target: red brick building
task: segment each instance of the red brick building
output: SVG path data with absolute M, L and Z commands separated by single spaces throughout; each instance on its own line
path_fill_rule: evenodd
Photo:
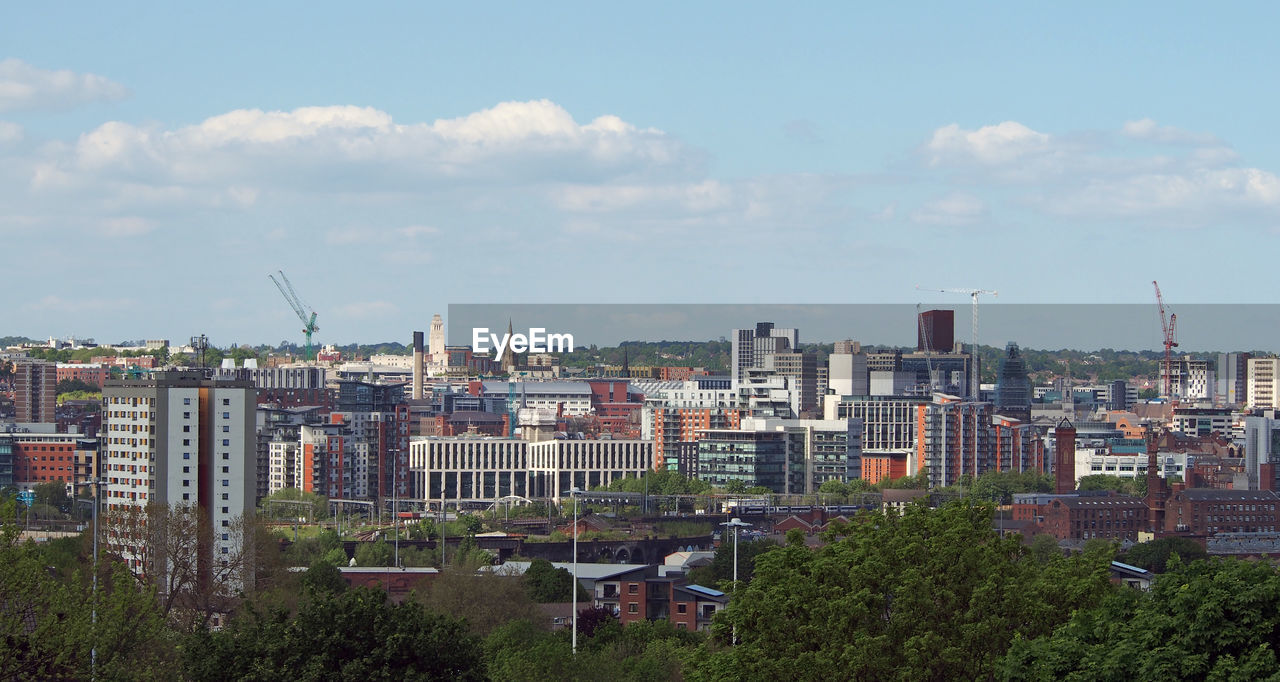
M 109 370 L 104 366 L 97 364 L 65 363 L 58 363 L 56 369 L 57 381 L 74 380 L 95 386 L 101 389 L 105 382 L 110 376 Z
M 1187 489 L 1173 491 L 1165 502 L 1164 532 L 1189 532 L 1194 535 L 1211 535 L 1224 532 L 1240 533 L 1245 532 L 1276 532 L 1280 525 L 1280 495 L 1273 491 L 1251 490 Z
M 1110 494 L 1037 494 L 1015 495 L 1013 507 L 1013 520 L 1030 522 L 1034 534 L 1046 533 L 1060 540 L 1086 540 L 1096 538 L 1137 541 L 1139 531 L 1147 531 L 1147 506 L 1140 498 Z
M 657 576 L 657 566 L 647 566 L 622 573 L 596 583 L 596 604 L 616 610 L 616 615 L 623 625 L 644 620 L 669 620 L 676 629 L 705 630 L 709 628 L 712 617 L 727 605 L 728 597 L 725 593 L 699 585 L 689 585 L 683 575 Z

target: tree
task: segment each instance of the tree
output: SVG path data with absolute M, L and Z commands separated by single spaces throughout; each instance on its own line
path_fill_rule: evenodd
M 323 560 L 319 560 L 313 563 L 303 575 L 301 582 L 304 589 L 315 595 L 336 594 L 343 592 L 348 588 L 339 568 L 333 564 Z
M 1134 545 L 1121 555 L 1119 561 L 1158 573 L 1164 573 L 1171 557 L 1177 556 L 1185 563 L 1208 558 L 1205 548 L 1193 540 L 1180 537 L 1167 537 Z
M 392 546 L 384 540 L 380 540 L 372 542 L 362 542 L 357 545 L 354 555 L 357 566 L 371 567 L 386 566 L 391 566 L 394 559 L 394 554 Z
M 999 669 L 1006 680 L 1161 679 L 1276 679 L 1280 672 L 1276 657 L 1275 638 L 1280 629 L 1280 576 L 1270 564 L 1232 559 L 1215 559 L 1187 564 L 1171 560 L 1168 572 L 1156 578 L 1149 593 L 1122 588 L 1097 606 L 1077 612 L 1066 625 L 1045 636 L 1017 638 Z
M 219 632 L 202 631 L 189 638 L 182 651 L 185 675 L 192 680 L 258 679 L 295 679 L 426 680 L 430 679 L 485 680 L 480 639 L 469 633 L 463 621 L 443 614 L 429 612 L 416 602 L 390 603 L 382 590 L 359 588 L 336 594 L 317 595 L 303 601 L 295 614 L 279 608 L 265 613 L 251 607 Z
M 103 536 L 107 538 L 107 551 L 138 562 L 143 569 L 136 575 L 141 583 L 154 589 L 159 599 L 161 613 L 179 630 L 187 631 L 208 626 L 213 616 L 231 612 L 243 593 L 254 591 L 258 561 L 270 558 L 268 535 L 253 519 L 236 518 L 215 530 L 207 513 L 201 508 L 178 505 L 151 504 L 144 508 L 131 506 L 109 512 L 102 518 Z
M 538 558 L 532 561 L 521 578 L 530 599 L 537 603 L 560 603 L 572 601 L 572 591 L 574 583 L 572 574 L 567 569 L 554 567 L 548 560 Z M 578 585 L 578 599 L 582 601 L 590 598 L 585 589 Z
M 529 597 L 520 578 L 479 571 L 481 564 L 474 561 L 455 561 L 451 560 L 451 564 L 443 568 L 423 593 L 415 593 L 415 598 L 433 612 L 444 613 L 466 621 L 471 630 L 484 637 L 504 623 L 514 620 L 524 619 L 533 622 L 542 622 L 542 613 Z
M 56 394 L 61 394 L 77 392 L 90 393 L 100 393 L 101 389 L 97 385 L 88 383 L 78 379 L 64 379 L 57 382 L 56 387 Z
M 92 589 L 93 562 L 90 554 L 79 553 L 64 571 L 50 571 L 46 548 L 19 542 L 18 529 L 11 524 L 0 524 L 0 679 L 89 679 L 95 674 L 102 679 L 171 679 L 176 676 L 166 663 L 163 622 L 152 589 L 138 589 L 126 566 L 106 560 L 98 562 L 98 590 Z M 0 519 L 12 519 L 13 501 L 0 502 Z
M 1016 537 L 1002 539 L 991 530 L 992 505 L 960 500 L 935 511 L 916 504 L 901 514 L 876 514 L 827 534 L 829 544 L 816 550 L 795 543 L 757 557 L 754 581 L 737 592 L 724 613 L 712 624 L 715 639 L 726 643 L 736 627 L 738 646 L 704 649 L 685 676 L 690 679 L 791 679 L 798 670 L 811 679 L 989 679 L 1016 632 L 1027 638 L 1047 635 L 1076 609 L 1093 603 L 1110 590 L 1107 557 L 1092 555 L 1059 558 L 1042 565 Z
M 733 534 L 726 530 L 709 566 L 694 568 L 690 573 L 690 581 L 709 587 L 733 580 L 734 550 Z M 745 584 L 752 580 L 757 560 L 761 555 L 777 549 L 780 545 L 768 539 L 745 540 L 739 537 L 738 558 L 738 579 Z
M 67 493 L 66 484 L 60 481 L 49 481 L 36 484 L 32 489 L 35 504 L 53 507 L 64 513 L 70 510 L 71 501 Z

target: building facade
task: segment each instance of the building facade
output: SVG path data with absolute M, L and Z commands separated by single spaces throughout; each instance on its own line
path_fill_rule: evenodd
M 102 502 L 106 513 L 145 509 L 149 505 L 179 506 L 201 512 L 215 533 L 213 545 L 200 548 L 207 562 L 236 551 L 217 530 L 253 513 L 256 488 L 255 390 L 249 381 L 208 379 L 198 371 L 157 372 L 150 380 L 109 380 L 103 390 L 104 431 L 101 435 L 105 484 Z M 116 536 L 111 541 L 135 572 L 164 572 L 164 565 L 144 566 L 138 537 Z

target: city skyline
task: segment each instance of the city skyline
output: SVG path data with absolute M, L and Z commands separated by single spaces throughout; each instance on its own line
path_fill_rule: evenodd
M 1150 282 L 1158 279 L 1171 305 L 1272 302 L 1269 259 L 1280 222 L 1280 148 L 1272 135 L 1267 69 L 1277 51 L 1267 33 L 1280 8 L 1255 2 L 1214 11 L 1196 6 L 989 7 L 979 16 L 963 6 L 774 8 L 764 5 L 655 6 L 649 14 L 585 5 L 504 8 L 394 7 L 362 14 L 340 4 L 17 8 L 0 32 L 0 233 L 19 250 L 10 267 L 8 335 L 183 338 L 200 332 L 225 341 L 295 339 L 299 325 L 266 276 L 282 268 L 319 315 L 317 343 L 399 339 L 450 304 L 518 300 L 599 303 L 886 303 L 952 307 L 956 297 L 918 292 L 916 286 L 998 289 L 1001 303 L 1154 303 Z M 747 272 L 773 273 L 771 287 L 747 288 Z

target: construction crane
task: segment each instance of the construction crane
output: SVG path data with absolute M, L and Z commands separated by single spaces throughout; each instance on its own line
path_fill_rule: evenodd
M 317 313 L 304 303 L 296 293 L 286 275 L 281 270 L 277 272 L 282 280 L 277 280 L 274 275 L 268 275 L 304 325 L 303 332 L 306 338 L 306 361 L 311 361 L 313 357 L 312 350 L 312 334 L 320 329 L 316 324 Z
M 983 295 L 998 296 L 998 292 L 992 290 L 954 288 L 946 289 L 924 288 L 917 284 L 916 289 L 926 291 L 945 293 L 962 294 L 970 296 L 972 300 L 972 329 L 971 342 L 972 362 L 970 389 L 972 399 L 977 400 L 980 396 L 980 380 L 978 366 L 978 296 Z
M 1172 348 L 1177 347 L 1176 336 L 1176 313 L 1170 313 L 1166 318 L 1166 309 L 1158 283 L 1153 280 L 1153 286 L 1155 290 L 1163 335 L 1164 359 L 1163 363 L 1164 375 L 1164 395 L 1172 400 L 1176 399 L 1172 394 L 1172 369 L 1171 354 Z

